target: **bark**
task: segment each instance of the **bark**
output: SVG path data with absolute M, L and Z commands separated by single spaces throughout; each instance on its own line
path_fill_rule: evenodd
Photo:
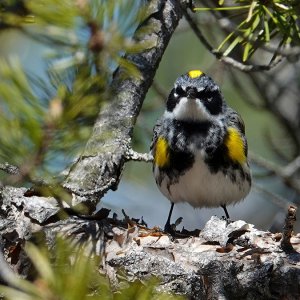
M 123 168 L 125 162 L 128 158 L 131 147 L 131 141 L 134 125 L 146 94 L 150 86 L 163 54 L 174 31 L 183 13 L 183 9 L 186 9 L 189 4 L 189 0 L 154 0 L 149 2 L 145 20 L 139 26 L 134 36 L 134 40 L 139 43 L 141 42 L 150 41 L 154 46 L 138 54 L 127 55 L 126 59 L 134 64 L 140 72 L 141 77 L 137 78 L 129 75 L 121 68 L 117 70 L 114 76 L 112 84 L 112 101 L 102 110 L 94 127 L 93 132 L 80 159 L 73 165 L 64 185 L 67 188 L 73 193 L 73 206 L 80 204 L 84 204 L 89 207 L 90 212 L 94 210 L 100 198 L 110 189 L 115 190 L 118 185 Z
M 57 234 L 72 238 L 79 242 L 87 242 L 87 250 L 103 257 L 101 269 L 105 271 L 114 286 L 118 285 L 123 276 L 119 276 L 120 270 L 127 280 L 144 280 L 154 275 L 160 278 L 159 290 L 185 295 L 191 299 L 300 299 L 300 253 L 300 234 L 292 235 L 293 225 L 295 218 L 296 209 L 291 207 L 288 212 L 284 229 L 282 234 L 274 234 L 258 230 L 254 226 L 243 221 L 237 221 L 228 225 L 225 220 L 221 220 L 216 217 L 211 218 L 201 232 L 193 236 L 186 236 L 186 233 L 178 233 L 178 237 L 173 238 L 163 233 L 156 228 L 150 229 L 137 224 L 126 216 L 124 220 L 111 219 L 103 216 L 97 220 L 83 219 L 76 216 L 70 216 L 63 220 L 58 220 L 57 215 L 60 211 L 51 197 L 23 197 L 26 189 L 20 188 L 5 187 L 1 189 L 0 232 L 0 241 L 2 254 L 0 258 L 0 281 L 9 284 L 11 275 L 3 260 L 3 255 L 14 271 L 26 277 L 30 268 L 30 264 L 23 250 L 24 243 L 28 240 L 35 240 L 43 237 L 49 245 L 53 245 Z

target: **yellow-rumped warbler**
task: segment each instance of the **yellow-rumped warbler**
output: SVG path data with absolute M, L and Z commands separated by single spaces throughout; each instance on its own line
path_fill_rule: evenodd
M 181 202 L 187 202 L 194 207 L 216 207 L 220 206 L 224 209 L 227 220 L 229 217 L 226 205 L 240 201 L 248 194 L 251 186 L 251 176 L 247 156 L 247 144 L 243 120 L 234 110 L 227 105 L 218 85 L 208 76 L 199 70 L 193 70 L 178 78 L 166 102 L 166 110 L 155 126 L 151 149 L 154 158 L 153 165 L 153 171 L 156 182 L 160 190 L 171 202 L 171 207 L 165 228 L 166 231 L 172 231 L 170 221 L 174 203 Z

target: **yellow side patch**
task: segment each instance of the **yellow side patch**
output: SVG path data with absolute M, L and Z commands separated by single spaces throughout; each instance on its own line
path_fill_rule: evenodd
M 230 126 L 227 130 L 227 136 L 225 140 L 225 145 L 227 146 L 228 150 L 228 154 L 231 160 L 235 161 L 241 164 L 245 162 L 246 161 L 246 157 L 243 140 L 238 130 Z
M 161 168 L 166 167 L 168 166 L 170 162 L 170 158 L 169 149 L 168 143 L 166 139 L 162 137 L 159 137 L 156 144 L 156 148 L 154 157 L 154 161 L 157 166 Z
M 202 71 L 198 70 L 192 70 L 188 72 L 188 76 L 193 79 L 196 78 L 200 77 L 203 73 L 204 74 Z

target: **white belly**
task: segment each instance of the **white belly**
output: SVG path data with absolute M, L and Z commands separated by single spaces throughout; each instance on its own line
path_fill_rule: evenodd
M 231 170 L 236 172 L 236 182 L 232 182 L 228 175 L 224 175 L 224 173 L 220 171 L 216 173 L 211 173 L 199 154 L 195 161 L 194 167 L 180 177 L 177 183 L 170 184 L 170 179 L 166 176 L 163 180 L 161 186 L 159 187 L 161 191 L 170 201 L 175 203 L 180 202 L 187 202 L 194 207 L 217 207 L 221 205 L 233 203 L 237 202 L 245 198 L 245 196 L 249 193 L 250 187 L 250 183 L 242 178 L 238 170 Z M 155 170 L 156 175 L 159 170 Z

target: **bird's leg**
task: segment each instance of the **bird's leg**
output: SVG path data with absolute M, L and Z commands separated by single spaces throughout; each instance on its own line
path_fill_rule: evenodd
M 173 211 L 174 205 L 173 201 L 172 203 L 171 201 L 171 206 L 167 220 L 166 225 L 165 223 L 164 231 L 171 234 L 174 234 L 174 230 L 171 225 L 171 216 Z
M 227 225 L 233 222 L 230 220 L 230 218 L 229 213 L 228 213 L 226 205 L 224 204 L 225 205 L 221 205 L 221 206 L 223 209 L 225 213 Z
M 228 213 L 226 205 L 221 205 L 221 206 L 223 209 L 225 213 L 226 218 L 229 219 L 230 219 L 230 217 Z

